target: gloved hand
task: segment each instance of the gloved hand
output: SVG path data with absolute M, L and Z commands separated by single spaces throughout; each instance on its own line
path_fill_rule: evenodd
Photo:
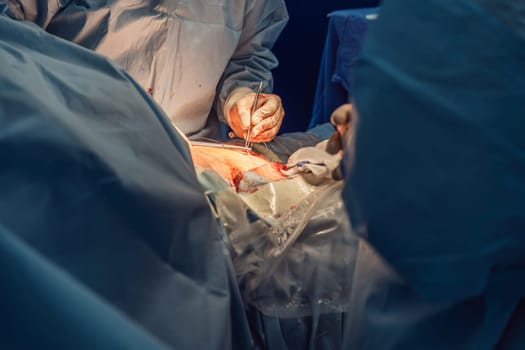
M 336 126 L 341 125 L 345 125 L 348 127 L 353 120 L 353 112 L 354 114 L 353 105 L 350 103 L 346 103 L 337 107 L 332 113 L 330 117 L 330 121 L 332 125 Z
M 342 152 L 346 145 L 353 135 L 356 116 L 352 104 L 348 103 L 339 106 L 334 110 L 330 117 L 330 122 L 336 129 L 336 130 L 329 139 L 326 150 L 329 154 L 334 154 L 338 152 Z
M 250 142 L 264 142 L 271 141 L 277 134 L 282 123 L 283 118 L 285 114 L 280 97 L 274 94 L 261 93 L 259 96 L 258 105 L 252 117 L 252 128 L 250 134 Z M 251 111 L 254 99 L 256 94 L 250 88 L 241 87 L 232 92 L 225 103 L 224 114 L 227 122 L 236 135 L 242 138 L 246 138 L 249 124 Z
M 336 129 L 329 138 L 319 143 L 314 147 L 305 147 L 298 150 L 289 157 L 286 170 L 282 171 L 285 175 L 291 175 L 299 173 L 312 173 L 307 181 L 315 183 L 327 178 L 337 180 L 341 180 L 344 176 L 340 167 L 341 161 L 344 153 L 348 152 L 352 153 L 351 146 L 351 142 L 354 129 L 354 125 L 357 118 L 356 112 L 353 108 L 352 104 L 347 103 L 342 105 L 335 109 L 330 118 L 330 122 Z M 349 159 L 348 155 L 345 156 Z

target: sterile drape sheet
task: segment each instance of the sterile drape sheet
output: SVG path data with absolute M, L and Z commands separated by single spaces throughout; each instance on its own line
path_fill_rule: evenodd
M 3 327 L 0 333 L 0 347 L 22 349 L 159 349 L 165 347 L 180 349 L 248 349 L 251 342 L 244 311 L 232 270 L 201 187 L 197 181 L 186 144 L 154 102 L 126 73 L 106 59 L 90 51 L 50 35 L 33 23 L 16 21 L 0 14 L 0 315 Z

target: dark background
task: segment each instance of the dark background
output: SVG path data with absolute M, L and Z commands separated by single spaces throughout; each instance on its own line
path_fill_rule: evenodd
M 322 0 L 318 1 L 306 0 L 286 0 L 290 19 L 274 47 L 274 52 L 279 60 L 279 66 L 273 71 L 275 80 L 274 91 L 282 97 L 286 115 L 280 132 L 305 131 L 307 127 L 311 117 L 316 84 L 328 23 L 327 15 L 335 10 L 354 8 L 373 7 L 378 6 L 381 0 Z

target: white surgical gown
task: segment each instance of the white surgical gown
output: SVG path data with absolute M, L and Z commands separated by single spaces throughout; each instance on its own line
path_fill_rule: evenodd
M 104 0 L 73 0 L 48 22 L 46 28 L 49 32 L 98 52 L 112 59 L 127 70 L 161 106 L 171 120 L 181 131 L 190 136 L 216 136 L 219 129 L 217 118 L 223 121 L 222 108 L 224 101 L 232 90 L 239 86 L 256 87 L 259 80 L 264 80 L 266 92 L 272 89 L 271 69 L 277 66 L 277 60 L 271 51 L 272 46 L 287 22 L 288 16 L 283 0 L 142 0 L 125 1 Z

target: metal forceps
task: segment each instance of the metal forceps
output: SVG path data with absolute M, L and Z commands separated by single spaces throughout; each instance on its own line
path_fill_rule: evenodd
M 250 137 L 251 137 L 252 121 L 253 115 L 257 108 L 258 102 L 259 97 L 262 90 L 263 83 L 261 80 L 258 85 L 253 103 L 251 108 L 250 115 L 250 119 L 248 128 L 245 140 L 245 145 L 243 145 L 247 148 L 251 148 Z

